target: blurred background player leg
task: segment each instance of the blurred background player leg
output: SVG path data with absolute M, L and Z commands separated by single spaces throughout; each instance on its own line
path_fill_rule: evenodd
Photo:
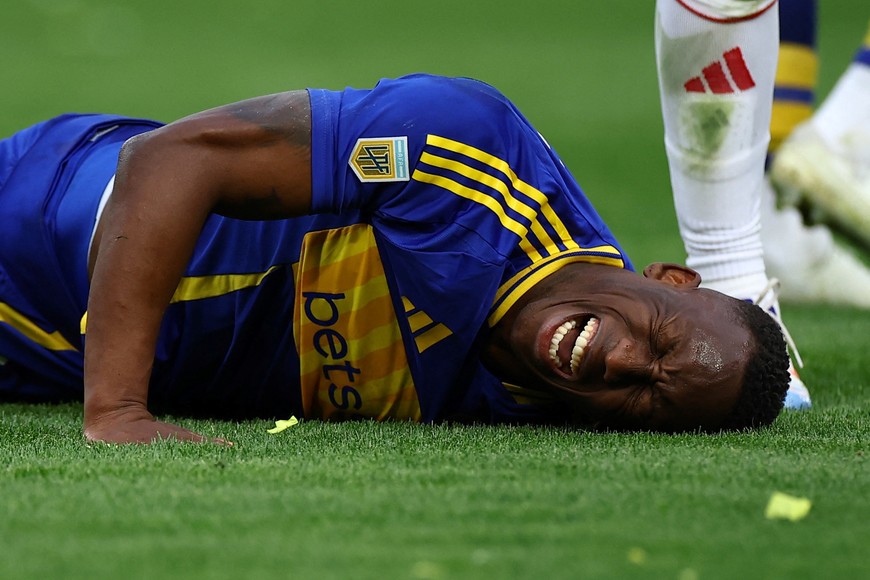
M 687 254 L 687 264 L 701 274 L 704 285 L 738 298 L 756 302 L 781 323 L 776 284 L 770 285 L 764 264 L 760 216 L 778 44 L 778 13 L 775 0 L 656 0 L 656 52 L 667 153 L 677 219 Z M 792 367 L 792 381 L 786 406 L 790 408 L 805 408 L 811 406 L 808 391 Z
M 777 206 L 775 194 L 769 182 L 765 182 L 762 198 L 762 238 L 767 274 L 782 281 L 781 300 L 788 302 L 826 303 L 870 308 L 870 270 L 850 252 L 836 243 L 827 227 L 819 225 L 811 227 L 805 225 L 801 213 L 791 205 Z M 817 20 L 817 0 L 779 0 L 780 28 L 779 60 L 776 73 L 772 113 L 769 163 L 780 145 L 796 128 L 812 116 L 818 77 L 818 58 L 816 48 Z
M 863 43 L 851 63 L 815 114 L 798 128 L 783 144 L 772 165 L 771 176 L 775 184 L 788 201 L 805 202 L 811 218 L 822 220 L 840 229 L 862 245 L 865 250 L 870 249 L 870 25 Z

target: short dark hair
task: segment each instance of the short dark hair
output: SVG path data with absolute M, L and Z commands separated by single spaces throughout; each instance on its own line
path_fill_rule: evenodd
M 732 431 L 758 428 L 770 425 L 782 411 L 789 382 L 789 358 L 783 334 L 777 321 L 758 306 L 748 302 L 734 300 L 736 317 L 741 324 L 745 326 L 752 336 L 751 352 L 745 371 L 741 393 L 732 411 L 718 429 Z

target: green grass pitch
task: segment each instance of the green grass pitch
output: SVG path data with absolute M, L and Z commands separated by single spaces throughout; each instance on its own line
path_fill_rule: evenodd
M 85 444 L 80 434 L 81 407 L 0 406 L 0 578 L 580 578 L 867 578 L 867 523 L 870 519 L 870 369 L 870 313 L 840 308 L 790 307 L 784 314 L 807 365 L 802 373 L 817 402 L 812 412 L 783 415 L 771 429 L 751 434 L 717 436 L 597 435 L 553 429 L 358 423 L 335 425 L 307 422 L 272 436 L 265 421 L 238 424 L 181 420 L 186 425 L 236 441 L 235 448 L 175 444 L 121 448 Z M 628 0 L 467 2 L 256 1 L 23 0 L 4 6 L 0 20 L 0 73 L 3 79 L 0 135 L 65 111 L 112 112 L 170 120 L 217 104 L 291 88 L 369 86 L 378 78 L 419 71 L 478 77 L 495 85 L 511 97 L 557 149 L 640 267 L 652 260 L 682 261 L 666 170 L 653 53 L 653 3 Z M 865 33 L 868 10 L 860 0 L 821 3 L 822 94 L 829 90 Z M 797 522 L 764 519 L 764 507 L 772 491 L 811 498 L 810 515 Z

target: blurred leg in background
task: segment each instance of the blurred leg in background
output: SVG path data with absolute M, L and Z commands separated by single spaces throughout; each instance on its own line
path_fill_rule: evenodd
M 798 105 L 788 105 L 786 95 L 798 99 L 809 75 L 804 74 L 813 44 L 805 41 L 805 36 L 792 38 L 792 66 L 777 73 L 778 90 L 782 71 L 782 80 L 783 112 L 780 123 L 774 123 L 773 130 L 783 142 L 772 161 L 771 178 L 781 195 L 781 204 L 798 204 L 809 221 L 824 223 L 836 228 L 865 251 L 870 250 L 870 24 L 861 46 L 831 92 L 811 117 L 809 110 L 797 115 Z M 843 289 L 844 295 L 832 296 L 830 301 L 870 307 L 867 277 L 850 281 L 843 267 L 836 277 L 847 276 Z M 791 4 L 800 4 L 799 0 L 782 0 L 783 16 Z M 776 122 L 777 107 L 775 103 L 773 116 Z M 864 295 L 864 301 L 856 299 L 859 293 Z
M 824 225 L 807 226 L 800 211 L 784 200 L 778 202 L 770 182 L 765 182 L 762 203 L 762 235 L 765 261 L 768 273 L 782 282 L 781 298 L 785 301 L 795 302 L 836 304 L 870 308 L 870 270 L 848 250 L 836 242 L 829 229 Z M 780 47 L 773 102 L 769 164 L 774 159 L 781 144 L 792 136 L 792 144 L 801 140 L 801 131 L 813 132 L 810 127 L 817 86 L 819 63 L 817 53 L 817 0 L 780 0 Z M 817 157 L 801 161 L 824 173 L 832 171 L 831 163 Z M 801 125 L 808 128 L 796 131 Z M 788 158 L 794 163 L 794 155 Z

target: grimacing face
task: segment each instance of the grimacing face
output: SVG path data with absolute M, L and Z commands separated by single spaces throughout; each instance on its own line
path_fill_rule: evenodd
M 596 264 L 569 264 L 540 282 L 519 301 L 493 329 L 484 358 L 485 365 L 501 379 L 525 387 L 553 393 L 589 420 L 612 428 L 669 431 L 715 428 L 730 414 L 740 394 L 746 365 L 752 350 L 752 334 L 737 322 L 733 312 L 733 298 L 699 287 L 700 277 L 691 269 L 677 265 L 656 263 L 645 268 L 643 277 L 622 269 Z

